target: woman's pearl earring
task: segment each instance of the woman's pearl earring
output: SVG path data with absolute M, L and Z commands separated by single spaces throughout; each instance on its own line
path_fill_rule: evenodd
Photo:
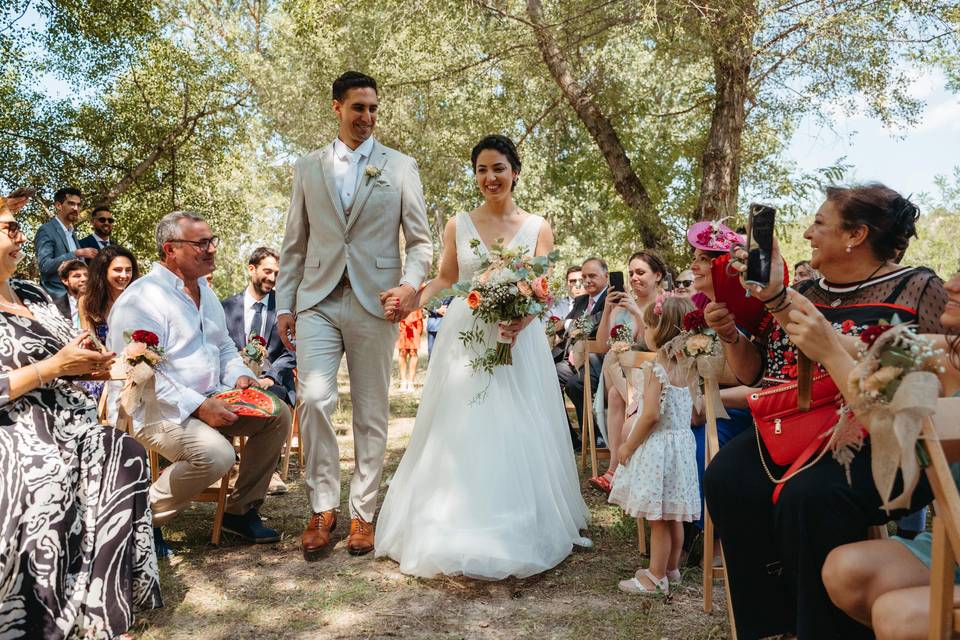
M 846 251 L 847 253 L 851 253 L 852 251 L 852 245 L 847 245 L 846 247 Z

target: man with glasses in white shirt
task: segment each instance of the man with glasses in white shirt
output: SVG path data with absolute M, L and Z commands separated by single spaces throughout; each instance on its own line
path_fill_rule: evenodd
M 258 543 L 279 541 L 279 533 L 264 526 L 258 513 L 291 424 L 290 410 L 283 404 L 278 416 L 269 419 L 236 415 L 225 402 L 210 395 L 231 388 L 245 388 L 258 384 L 255 376 L 244 364 L 227 330 L 223 309 L 215 293 L 208 286 L 204 277 L 214 270 L 219 238 L 213 235 L 210 226 L 196 213 L 179 211 L 166 215 L 157 226 L 156 239 L 160 260 L 147 275 L 133 282 L 115 302 L 109 317 L 108 348 L 120 354 L 125 347 L 124 333 L 143 329 L 157 334 L 165 356 L 155 380 L 157 401 L 163 420 L 145 425 L 142 409 L 133 416 L 134 437 L 143 445 L 173 462 L 149 489 L 158 555 L 170 555 L 158 529 L 189 504 L 194 496 L 227 473 L 236 460 L 233 445 L 225 436 L 247 436 L 237 481 L 227 503 L 222 529 Z M 110 417 L 117 413 L 116 400 L 122 384 L 114 381 L 111 385 Z

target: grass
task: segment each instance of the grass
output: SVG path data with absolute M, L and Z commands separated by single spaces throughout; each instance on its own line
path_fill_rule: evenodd
M 335 549 L 319 562 L 304 562 L 298 539 L 309 513 L 300 469 L 291 464 L 290 491 L 284 496 L 269 497 L 261 510 L 268 524 L 284 532 L 279 544 L 254 546 L 242 544 L 226 533 L 220 548 L 209 545 L 212 504 L 195 504 L 164 529 L 178 556 L 160 565 L 165 608 L 141 614 L 131 633 L 145 640 L 200 638 L 207 640 L 314 638 L 495 638 L 712 639 L 728 637 L 721 584 L 716 584 L 714 612 L 703 613 L 700 569 L 684 568 L 684 582 L 668 597 L 639 598 L 618 592 L 616 582 L 632 574 L 642 562 L 636 550 L 636 525 L 584 483 L 582 489 L 593 516 L 588 535 L 594 541 L 593 549 L 576 551 L 557 568 L 529 579 L 489 582 L 447 577 L 426 580 L 404 576 L 392 560 L 350 556 L 345 549 L 345 521 L 334 532 Z M 416 415 L 416 397 L 392 393 L 390 430 L 384 478 L 389 478 L 400 460 Z M 344 393 L 335 417 L 339 435 L 344 503 L 353 460 L 350 395 Z

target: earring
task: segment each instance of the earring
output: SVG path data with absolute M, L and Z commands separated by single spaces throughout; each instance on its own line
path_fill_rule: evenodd
M 846 251 L 847 253 L 851 253 L 852 251 L 852 245 L 847 245 L 846 247 Z

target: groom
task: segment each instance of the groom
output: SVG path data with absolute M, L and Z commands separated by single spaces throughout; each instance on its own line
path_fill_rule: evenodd
M 386 445 L 389 406 L 388 394 L 397 322 L 410 311 L 433 256 L 430 233 L 417 165 L 413 159 L 379 143 L 371 136 L 377 120 L 378 100 L 376 80 L 358 72 L 346 72 L 333 82 L 333 109 L 339 122 L 338 137 L 331 143 L 299 159 L 295 166 L 292 198 L 282 247 L 276 300 L 279 332 L 285 344 L 297 353 L 300 407 L 299 420 L 305 458 L 305 481 L 313 515 L 301 538 L 306 557 L 325 549 L 336 524 L 340 495 L 339 451 L 331 415 L 338 402 L 337 371 L 346 353 L 352 402 L 355 463 L 349 494 L 350 526 L 347 551 L 356 556 L 373 550 L 373 522 Z M 401 262 L 399 240 L 401 227 L 405 241 L 405 263 Z M 396 310 L 385 318 L 384 299 Z

